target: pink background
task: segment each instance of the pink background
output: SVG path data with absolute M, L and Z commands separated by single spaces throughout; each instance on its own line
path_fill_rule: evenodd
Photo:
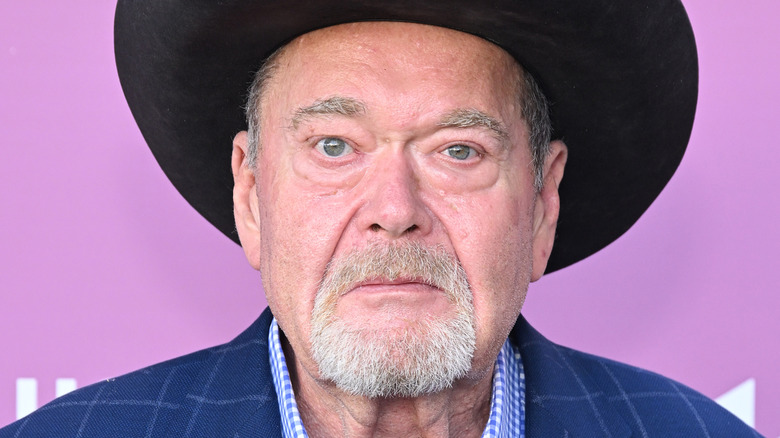
M 257 273 L 249 268 L 240 249 L 199 217 L 173 189 L 148 152 L 126 105 L 115 72 L 112 42 L 113 4 L 101 1 L 53 1 L 0 2 L 0 142 L 5 152 L 0 163 L 0 352 L 0 425 L 15 418 L 15 380 L 20 377 L 38 378 L 40 404 L 53 398 L 55 378 L 74 377 L 80 386 L 230 339 L 251 323 L 265 305 Z M 679 171 L 648 213 L 627 234 L 599 254 L 533 284 L 524 313 L 536 327 L 556 342 L 661 372 L 716 398 L 750 377 L 756 380 L 756 427 L 769 437 L 780 436 L 780 345 L 779 246 L 780 120 L 776 112 L 780 98 L 780 5 L 774 0 L 733 1 L 685 0 L 699 45 L 701 76 L 699 108 L 689 149 Z

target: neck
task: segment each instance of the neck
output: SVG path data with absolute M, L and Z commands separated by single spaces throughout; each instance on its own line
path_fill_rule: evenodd
M 410 436 L 415 437 L 480 437 L 489 418 L 492 389 L 492 367 L 468 378 L 455 382 L 452 388 L 436 393 L 414 398 L 370 398 L 355 396 L 341 391 L 330 382 L 320 380 L 308 373 L 295 358 L 291 348 L 285 348 L 287 363 L 295 365 L 288 367 L 302 421 L 310 438 L 339 436 L 360 437 Z

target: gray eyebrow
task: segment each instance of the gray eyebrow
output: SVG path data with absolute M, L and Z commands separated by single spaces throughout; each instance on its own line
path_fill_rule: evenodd
M 301 123 L 310 118 L 320 116 L 338 115 L 350 117 L 353 117 L 365 114 L 365 104 L 358 100 L 353 98 L 340 96 L 334 96 L 323 100 L 318 100 L 311 105 L 297 109 L 292 117 L 291 122 L 293 129 L 297 129 Z
M 494 118 L 481 111 L 470 108 L 464 109 L 457 109 L 445 115 L 438 124 L 439 127 L 467 128 L 476 127 L 481 127 L 490 131 L 500 140 L 505 140 L 509 138 L 508 133 L 503 124 Z

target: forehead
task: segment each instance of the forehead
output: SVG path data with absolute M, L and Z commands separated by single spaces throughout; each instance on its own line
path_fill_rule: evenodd
M 456 61 L 461 64 L 476 61 L 483 63 L 493 63 L 513 59 L 503 49 L 479 37 L 455 30 L 429 25 L 401 22 L 358 22 L 333 26 L 313 31 L 296 38 L 287 47 L 287 52 L 311 55 L 318 53 L 331 55 L 338 54 L 351 57 L 370 57 L 376 50 L 391 51 L 400 63 L 415 59 L 424 54 L 435 60 Z
M 277 70 L 268 85 L 272 92 L 296 100 L 312 97 L 316 99 L 333 95 L 355 94 L 394 103 L 399 98 L 411 105 L 433 102 L 458 106 L 486 106 L 499 110 L 508 103 L 512 107 L 516 100 L 522 70 L 515 60 L 501 48 L 479 37 L 449 29 L 426 25 L 396 22 L 361 22 L 329 27 L 302 35 L 287 45 L 277 58 Z

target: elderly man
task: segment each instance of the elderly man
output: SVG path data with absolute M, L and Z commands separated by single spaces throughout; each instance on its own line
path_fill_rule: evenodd
M 598 250 L 626 230 L 652 201 L 676 167 L 690 131 L 696 88 L 695 52 L 685 14 L 679 4 L 581 5 L 459 4 L 416 5 L 410 2 L 260 5 L 238 1 L 230 5 L 197 5 L 181 11 L 167 4 L 121 1 L 117 13 L 117 61 L 128 101 L 147 140 L 167 174 L 193 205 L 229 236 L 237 236 L 251 266 L 260 271 L 270 310 L 234 341 L 82 389 L 54 402 L 0 432 L 0 436 L 200 436 L 204 437 L 335 436 L 517 437 L 534 436 L 752 436 L 756 433 L 698 393 L 660 376 L 551 344 L 519 317 L 529 283 Z M 236 91 L 248 66 L 263 63 L 250 88 L 246 112 L 248 129 L 235 135 L 232 149 L 233 209 L 225 208 L 229 195 L 224 179 L 228 148 L 218 142 L 233 125 Z M 572 175 L 568 191 L 561 186 L 565 167 Z M 551 111 L 542 90 L 550 93 Z

